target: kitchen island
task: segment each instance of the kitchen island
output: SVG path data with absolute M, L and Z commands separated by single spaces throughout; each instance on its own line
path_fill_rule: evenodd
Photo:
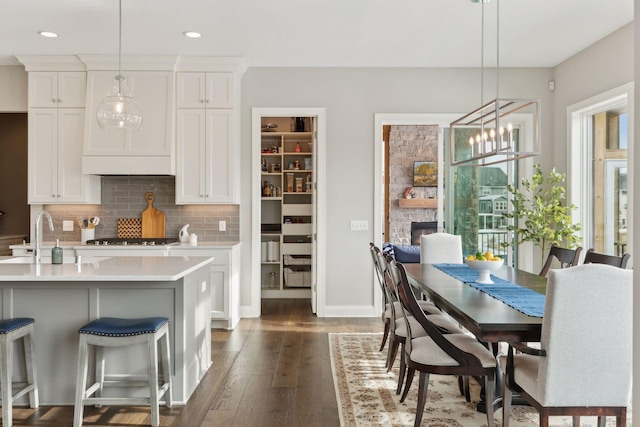
M 80 263 L 68 263 L 57 265 L 31 263 L 33 257 L 0 257 L 0 314 L 1 318 L 20 317 L 35 318 L 36 354 L 41 405 L 73 405 L 75 392 L 79 328 L 90 321 L 105 316 L 134 318 L 160 316 L 170 318 L 171 361 L 173 366 L 173 398 L 175 404 L 185 404 L 211 365 L 210 312 L 210 267 L 214 257 L 83 257 Z M 133 374 L 146 375 L 146 347 L 140 345 L 126 348 L 110 348 L 106 350 L 107 374 Z M 21 378 L 26 377 L 20 363 L 15 363 L 14 375 Z M 143 393 L 146 391 L 133 388 L 130 393 Z M 22 360 L 18 356 L 16 348 L 16 361 Z M 129 390 L 120 388 L 119 393 Z

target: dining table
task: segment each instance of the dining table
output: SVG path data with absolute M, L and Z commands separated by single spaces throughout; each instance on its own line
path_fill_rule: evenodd
M 492 296 L 469 283 L 453 276 L 442 270 L 439 265 L 410 263 L 404 263 L 409 282 L 424 295 L 430 299 L 441 309 L 482 342 L 490 346 L 497 357 L 499 352 L 499 343 L 510 342 L 539 342 L 542 328 L 542 316 L 530 315 Z M 491 272 L 492 276 L 542 295 L 546 293 L 546 279 L 547 278 L 508 266 L 504 265 L 498 269 Z M 496 377 L 496 395 L 493 403 L 494 411 L 502 406 L 502 373 L 499 368 Z M 487 410 L 483 392 L 477 409 L 483 412 Z M 514 404 L 526 404 L 518 396 L 514 396 Z

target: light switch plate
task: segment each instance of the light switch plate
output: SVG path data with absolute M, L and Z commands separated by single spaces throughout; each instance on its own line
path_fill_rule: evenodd
M 226 231 L 226 221 L 222 220 L 220 220 L 219 223 L 219 231 Z
M 73 231 L 74 229 L 74 221 L 70 220 L 63 220 L 63 231 Z
M 368 221 L 366 220 L 351 220 L 350 226 L 350 230 L 353 231 L 364 231 L 368 230 Z

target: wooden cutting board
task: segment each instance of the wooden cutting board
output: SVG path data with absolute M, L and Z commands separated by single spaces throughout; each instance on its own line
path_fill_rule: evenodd
M 165 238 L 165 224 L 166 218 L 163 212 L 158 210 L 153 207 L 153 202 L 155 198 L 153 192 L 148 192 L 145 196 L 148 206 L 142 213 L 142 238 Z

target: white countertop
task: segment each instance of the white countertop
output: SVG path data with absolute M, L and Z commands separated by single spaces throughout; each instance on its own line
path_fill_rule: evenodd
M 110 249 L 123 247 L 129 249 L 144 250 L 148 249 L 171 248 L 204 249 L 230 249 L 242 243 L 237 242 L 205 242 L 207 241 L 198 242 L 198 246 L 191 246 L 187 243 L 176 243 L 168 245 L 129 245 L 125 246 L 117 245 L 110 245 L 106 246 L 102 245 L 90 245 L 82 244 L 82 242 L 77 241 L 75 242 L 60 242 L 60 247 L 64 250 L 86 249 L 97 248 L 108 248 Z M 35 248 L 35 244 L 28 242 L 24 244 L 9 245 L 9 249 L 23 249 L 32 250 Z M 50 250 L 55 246 L 55 242 L 41 242 L 41 250 L 46 251 Z
M 214 261 L 214 257 L 166 257 L 162 256 L 144 257 L 84 257 L 81 264 L 76 264 L 72 262 L 54 265 L 45 263 L 39 265 L 24 263 L 2 263 L 3 259 L 15 260 L 15 258 L 32 258 L 30 257 L 0 257 L 0 282 L 7 281 L 174 281 Z

